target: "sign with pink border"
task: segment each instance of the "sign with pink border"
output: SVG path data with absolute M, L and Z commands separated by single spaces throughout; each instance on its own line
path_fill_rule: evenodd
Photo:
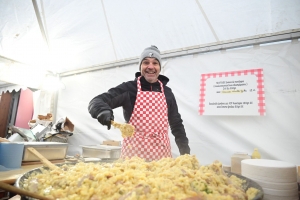
M 263 73 L 263 69 L 251 69 L 249 70 L 242 70 L 236 71 L 224 72 L 201 74 L 200 87 L 200 92 L 199 115 L 225 115 L 254 116 L 262 116 L 266 115 L 265 105 L 264 88 Z

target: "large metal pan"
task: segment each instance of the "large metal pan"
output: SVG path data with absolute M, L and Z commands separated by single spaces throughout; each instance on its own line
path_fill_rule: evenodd
M 245 191 L 249 188 L 252 187 L 257 189 L 261 191 L 255 196 L 256 197 L 252 200 L 262 200 L 264 195 L 262 187 L 252 180 L 246 177 L 230 172 L 225 171 L 225 172 L 229 178 L 232 175 L 234 175 L 243 180 L 245 180 L 245 182 L 243 184 L 243 188 Z M 47 167 L 41 167 L 39 168 L 34 169 L 30 171 L 29 171 L 18 178 L 15 183 L 15 186 L 19 188 L 24 190 L 23 183 L 24 185 L 24 180 L 30 177 L 32 173 L 41 173 L 41 169 L 43 168 L 50 169 Z M 111 163 L 115 161 L 117 159 L 106 159 L 104 160 L 98 161 L 96 162 L 107 163 Z M 30 197 L 22 196 L 22 200 L 37 200 L 35 199 Z M 65 163 L 63 164 L 55 164 L 59 167 L 64 164 L 73 165 L 77 163 Z
M 225 171 L 226 174 L 230 177 L 232 175 L 234 175 L 243 180 L 245 180 L 245 182 L 243 184 L 243 188 L 246 192 L 248 190 L 246 189 L 253 187 L 251 188 L 255 188 L 259 190 L 260 191 L 255 197 L 253 200 L 262 200 L 264 195 L 263 188 L 258 184 L 252 180 L 248 178 L 241 175 L 240 175 L 230 172 Z

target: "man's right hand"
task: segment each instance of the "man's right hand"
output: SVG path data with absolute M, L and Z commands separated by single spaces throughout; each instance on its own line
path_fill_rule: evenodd
M 106 125 L 108 130 L 110 130 L 111 126 L 111 120 L 115 120 L 114 119 L 113 113 L 109 110 L 105 110 L 101 112 L 97 117 L 98 122 L 105 126 Z

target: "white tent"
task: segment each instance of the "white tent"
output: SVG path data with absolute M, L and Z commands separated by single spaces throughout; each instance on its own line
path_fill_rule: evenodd
M 72 0 L 65 1 L 9 0 L 0 0 L 0 92 L 24 86 L 39 89 L 36 93 L 35 113 L 52 112 L 56 119 L 67 115 L 75 125 L 74 135 L 69 139 L 69 154 L 80 153 L 80 144 L 95 144 L 107 139 L 122 140 L 118 130 L 108 131 L 88 114 L 87 105 L 93 97 L 124 81 L 132 80 L 137 69 L 138 57 L 144 48 L 154 44 L 162 51 L 163 63 L 162 73 L 170 78 L 169 85 L 175 94 L 190 143 L 191 153 L 196 155 L 202 164 L 206 164 L 218 159 L 225 164 L 230 164 L 230 156 L 237 151 L 251 153 L 255 147 L 259 149 L 263 158 L 283 160 L 299 165 L 300 120 L 300 47 L 299 43 L 300 31 L 300 0 L 258 0 L 250 1 L 230 0 L 226 1 L 180 0 L 145 1 L 129 0 L 90 0 L 86 1 Z M 200 75 L 204 73 L 249 69 L 262 68 L 264 72 L 266 116 L 202 116 L 198 115 Z M 64 87 L 54 94 L 42 90 L 49 77 L 59 77 Z M 115 111 L 115 120 L 123 122 L 121 107 Z M 173 156 L 178 156 L 179 153 L 171 134 Z

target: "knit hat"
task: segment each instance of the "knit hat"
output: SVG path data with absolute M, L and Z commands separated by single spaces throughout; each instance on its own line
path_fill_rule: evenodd
M 161 58 L 159 49 L 155 46 L 154 45 L 150 45 L 152 46 L 150 47 L 145 48 L 140 57 L 139 62 L 139 70 L 141 70 L 141 64 L 144 59 L 148 57 L 151 58 L 155 58 L 159 61 L 160 69 L 161 67 Z

